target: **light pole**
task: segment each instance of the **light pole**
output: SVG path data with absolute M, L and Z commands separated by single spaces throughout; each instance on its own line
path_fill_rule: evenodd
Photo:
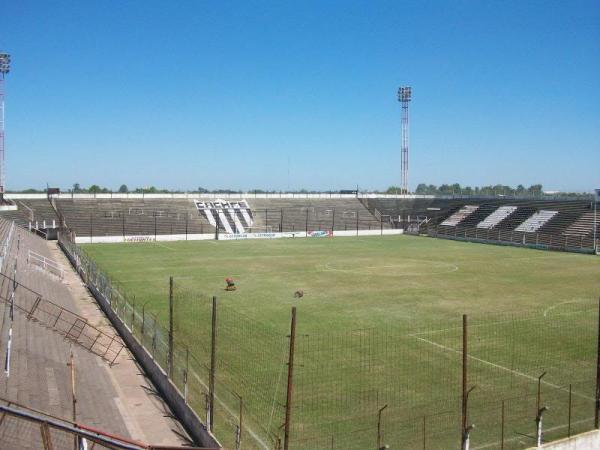
M 598 253 L 597 242 L 597 230 L 598 226 L 597 217 L 597 206 L 600 199 L 600 190 L 596 190 L 596 195 L 594 199 L 594 210 L 593 231 L 593 248 L 595 253 Z
M 408 107 L 412 94 L 412 88 L 407 86 L 398 88 L 398 101 L 402 104 L 401 129 L 402 138 L 401 153 L 401 194 L 408 194 L 408 163 L 409 141 L 409 120 Z
M 4 162 L 5 158 L 4 153 L 4 113 L 5 109 L 4 104 L 4 81 L 5 75 L 9 73 L 10 69 L 10 55 L 6 53 L 0 53 L 0 204 L 4 204 L 5 183 Z

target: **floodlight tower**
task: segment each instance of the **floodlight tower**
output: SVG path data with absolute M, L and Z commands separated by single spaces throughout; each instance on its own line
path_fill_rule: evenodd
M 4 81 L 5 75 L 9 73 L 10 67 L 10 55 L 6 53 L 0 53 L 0 204 L 4 203 L 5 183 L 4 160 L 5 162 L 4 141 Z
M 401 125 L 401 194 L 409 194 L 408 185 L 408 163 L 409 141 L 409 116 L 408 107 L 411 100 L 412 91 L 411 87 L 400 87 L 398 90 L 398 101 L 402 104 Z

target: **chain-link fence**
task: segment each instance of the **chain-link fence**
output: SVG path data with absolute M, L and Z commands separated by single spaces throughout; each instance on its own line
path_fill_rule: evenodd
M 330 332 L 318 331 L 298 318 L 293 347 L 289 323 L 260 323 L 240 313 L 231 302 L 220 304 L 216 298 L 186 287 L 182 280 L 174 280 L 171 291 L 172 318 L 170 326 L 149 312 L 145 300 L 133 297 L 102 274 L 80 248 L 65 240 L 63 244 L 72 255 L 85 277 L 110 301 L 113 309 L 172 380 L 186 400 L 227 448 L 260 449 L 363 449 L 367 448 L 438 449 L 459 448 L 468 433 L 471 449 L 518 449 L 534 446 L 538 438 L 537 424 L 541 422 L 542 440 L 549 441 L 594 428 L 596 408 L 596 384 L 598 345 L 598 303 L 591 299 L 558 304 L 536 314 L 471 316 L 464 324 L 460 317 L 408 328 L 389 322 L 377 328 Z

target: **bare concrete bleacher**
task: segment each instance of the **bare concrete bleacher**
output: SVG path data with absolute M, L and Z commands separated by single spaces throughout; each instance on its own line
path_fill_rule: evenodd
M 45 196 L 40 195 L 41 198 L 20 198 L 21 196 L 16 195 L 12 200 L 17 207 L 17 210 L 0 211 L 0 218 L 10 221 L 14 221 L 18 225 L 24 228 L 28 228 L 32 227 L 40 229 L 48 228 L 57 225 L 57 216 L 49 200 Z
M 228 216 L 222 214 L 223 220 L 214 226 L 196 207 L 194 200 L 204 200 L 201 196 L 186 198 L 61 198 L 54 200 L 57 210 L 65 224 L 78 238 L 107 236 L 122 237 L 126 240 L 146 237 L 151 239 L 160 236 L 172 236 L 187 240 L 193 236 L 210 236 L 215 234 L 217 225 L 221 232 L 230 232 L 238 227 L 223 222 Z M 228 200 L 246 200 L 249 204 L 253 222 L 245 231 L 252 232 L 336 231 L 359 230 L 378 230 L 391 228 L 389 221 L 382 217 L 378 218 L 355 197 L 345 198 L 248 198 L 241 195 L 237 198 Z
M 366 201 L 371 210 L 376 208 L 386 214 L 390 214 L 396 223 L 410 231 L 413 223 L 417 221 L 419 226 L 414 228 L 413 231 L 438 237 L 455 238 L 470 240 L 482 240 L 566 250 L 583 251 L 590 251 L 598 247 L 594 243 L 594 238 L 598 238 L 599 225 L 593 202 L 582 200 L 554 200 L 508 199 L 501 198 L 489 199 L 484 198 L 446 199 L 439 198 L 417 199 L 397 199 L 377 198 Z

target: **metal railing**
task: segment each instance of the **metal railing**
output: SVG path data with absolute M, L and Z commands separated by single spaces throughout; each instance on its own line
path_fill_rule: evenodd
M 578 236 L 554 233 L 532 232 L 526 232 L 511 230 L 489 229 L 482 229 L 475 227 L 465 227 L 457 226 L 453 227 L 427 226 L 424 231 L 430 236 L 434 237 L 477 242 L 496 243 L 535 248 L 540 249 L 547 249 L 577 252 L 594 253 L 596 246 L 593 237 L 582 235 Z
M 34 449 L 55 450 L 70 449 L 79 450 L 85 448 L 99 450 L 168 450 L 182 447 L 151 445 L 105 432 L 86 425 L 56 417 L 6 400 L 0 400 L 4 404 L 0 404 L 0 447 L 10 449 Z M 218 450 L 208 448 L 186 447 L 192 450 Z
M 65 279 L 64 278 L 64 267 L 60 264 L 52 260 L 29 249 L 27 257 L 27 263 L 38 267 L 44 271 L 49 273 L 57 277 L 61 280 Z
M 112 365 L 123 349 L 124 345 L 118 336 L 108 334 L 89 323 L 87 319 L 45 298 L 40 294 L 0 272 L 0 284 L 6 283 L 14 288 L 11 293 L 0 293 L 0 301 L 10 304 L 18 311 L 25 314 L 28 320 L 32 320 L 58 333 L 108 362 Z

